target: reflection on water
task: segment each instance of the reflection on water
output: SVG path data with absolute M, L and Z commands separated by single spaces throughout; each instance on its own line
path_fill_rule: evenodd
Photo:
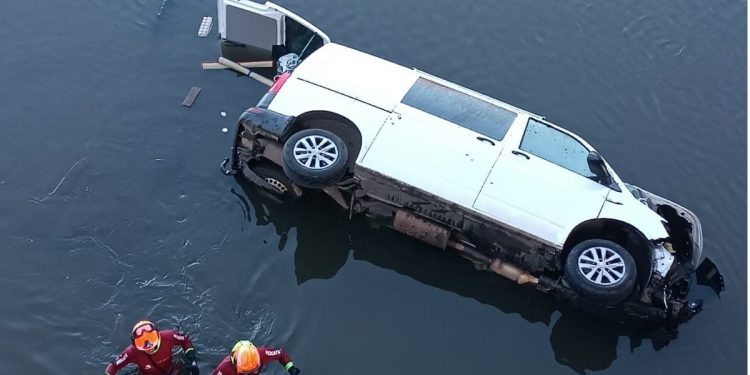
M 516 313 L 529 323 L 540 322 L 551 327 L 549 341 L 556 361 L 580 373 L 590 370 L 602 370 L 608 368 L 617 357 L 617 348 L 620 337 L 628 337 L 630 352 L 639 347 L 646 341 L 658 352 L 679 336 L 678 330 L 663 328 L 640 330 L 622 326 L 560 304 L 552 298 L 530 288 L 524 288 L 493 274 L 475 270 L 471 264 L 453 253 L 441 251 L 386 228 L 374 228 L 364 217 L 356 217 L 350 221 L 345 213 L 322 193 L 311 192 L 300 202 L 283 204 L 267 197 L 265 193 L 238 177 L 237 182 L 242 187 L 244 194 L 235 193 L 249 212 L 254 212 L 256 216 L 247 218 L 258 225 L 272 225 L 280 237 L 280 248 L 291 229 L 296 228 L 297 244 L 294 256 L 295 274 L 299 284 L 318 279 L 332 279 L 348 260 L 350 253 L 353 259 L 363 260 L 379 267 L 390 269 L 417 281 L 494 307 L 503 313 Z

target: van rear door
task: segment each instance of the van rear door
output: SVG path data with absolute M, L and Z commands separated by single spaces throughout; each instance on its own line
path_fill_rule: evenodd
M 218 15 L 219 33 L 222 50 L 222 56 L 231 60 L 243 62 L 250 61 L 276 61 L 279 57 L 292 53 L 300 60 L 310 55 L 313 51 L 330 42 L 330 38 L 316 27 L 297 15 L 271 2 L 262 4 L 247 0 L 218 0 Z

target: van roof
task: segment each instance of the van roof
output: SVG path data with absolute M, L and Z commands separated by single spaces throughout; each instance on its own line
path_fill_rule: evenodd
M 415 69 L 410 69 L 386 60 L 352 48 L 333 43 L 327 43 L 307 57 L 294 72 L 295 77 L 303 80 L 364 102 L 387 111 L 392 111 L 403 98 L 419 77 L 423 77 L 442 85 L 458 90 L 517 113 L 522 113 L 543 121 L 544 116 L 537 115 L 502 101 Z

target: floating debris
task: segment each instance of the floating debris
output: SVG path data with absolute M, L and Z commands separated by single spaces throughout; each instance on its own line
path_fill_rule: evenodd
M 223 119 L 224 118 L 227 116 L 227 113 L 223 111 L 221 113 L 220 111 L 220 115 Z
M 192 106 L 199 93 L 201 92 L 201 88 L 199 87 L 192 87 L 185 98 L 182 103 L 183 106 L 190 107 Z
M 166 5 L 168 1 L 169 0 L 163 0 L 163 1 L 158 12 L 157 11 L 157 16 L 160 17 L 162 15 Z
M 255 62 L 240 62 L 239 64 L 244 67 L 249 68 L 269 68 L 273 67 L 273 61 L 257 61 Z M 228 67 L 217 62 L 202 62 L 201 65 L 203 70 L 227 69 Z
M 62 177 L 58 182 L 56 186 L 45 196 L 40 198 L 31 198 L 31 201 L 36 204 L 40 204 L 50 199 L 57 193 L 59 189 L 68 178 L 73 171 L 80 163 L 86 161 L 84 156 L 77 161 L 64 173 Z
M 228 128 L 224 127 L 223 129 L 222 127 L 222 132 L 225 133 L 229 132 L 228 131 Z
M 273 85 L 274 81 L 258 74 L 244 67 L 237 63 L 226 58 L 222 56 L 223 57 L 219 57 L 218 62 L 223 65 L 243 75 L 247 76 L 256 80 L 270 87 Z
M 213 18 L 208 16 L 202 18 L 202 20 L 197 33 L 198 37 L 206 37 L 210 32 L 212 28 L 213 22 Z

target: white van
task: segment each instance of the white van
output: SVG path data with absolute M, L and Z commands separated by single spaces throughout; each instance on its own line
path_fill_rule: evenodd
M 231 156 L 222 164 L 227 174 L 238 173 L 283 200 L 295 200 L 310 190 L 322 190 L 352 215 L 365 215 L 378 222 L 443 249 L 457 250 L 481 267 L 593 311 L 603 311 L 619 320 L 629 317 L 648 322 L 684 322 L 701 309 L 700 303 L 687 301 L 690 279 L 698 266 L 703 246 L 700 222 L 692 212 L 668 200 L 623 182 L 597 151 L 582 138 L 534 114 L 415 69 L 411 69 L 332 42 L 329 37 L 303 19 L 270 2 L 263 5 L 246 0 L 219 0 L 219 29 L 224 57 L 235 59 L 273 60 L 279 72 L 272 87 L 256 106 L 247 110 L 238 121 Z M 717 272 L 713 279 L 717 290 L 724 288 Z M 712 263 L 702 267 L 716 271 Z

